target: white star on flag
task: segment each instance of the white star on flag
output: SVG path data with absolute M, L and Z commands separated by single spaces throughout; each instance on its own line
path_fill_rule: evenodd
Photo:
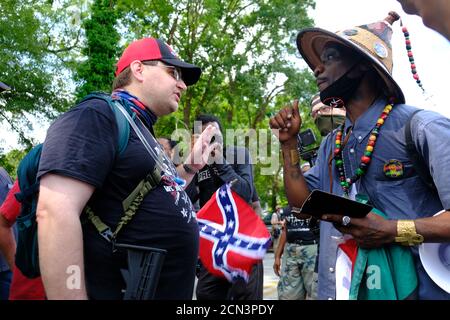
M 188 195 L 185 193 L 184 192 L 182 198 L 185 203 L 187 204 L 188 202 Z
M 220 197 L 224 198 L 226 195 L 226 191 L 225 190 L 221 190 L 220 193 Z
M 227 212 L 231 212 L 231 205 L 227 205 L 226 204 L 225 209 Z

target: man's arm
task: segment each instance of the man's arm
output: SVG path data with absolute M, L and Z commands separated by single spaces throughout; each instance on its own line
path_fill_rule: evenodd
M 253 210 L 259 215 L 262 216 L 262 208 L 259 200 L 255 201 L 253 201 L 251 205 Z M 256 190 L 253 191 L 256 192 Z
M 16 180 L 13 186 L 9 191 L 3 203 L 0 208 L 0 251 L 5 258 L 9 266 L 10 270 L 13 270 L 15 263 L 16 243 L 14 233 L 12 227 L 20 213 L 21 206 L 15 197 L 15 194 L 20 191 L 18 180 Z
M 12 226 L 5 218 L 2 212 L 0 212 L 0 252 L 5 258 L 11 271 L 14 267 L 14 259 L 16 251 L 16 244 L 13 231 Z
M 40 269 L 48 299 L 87 299 L 85 284 L 83 252 L 83 242 L 81 225 L 79 217 L 85 205 L 94 191 L 93 186 L 75 179 L 49 173 L 44 175 L 40 181 L 40 191 L 37 212 Z M 80 283 L 79 287 L 68 286 L 69 283 Z M 69 277 L 80 276 L 77 281 L 71 281 Z
M 283 254 L 286 241 L 287 237 L 287 233 L 285 224 L 283 224 L 282 230 L 278 244 L 278 246 L 276 249 L 274 261 L 274 266 L 273 266 L 275 274 L 280 277 L 281 258 Z
M 326 215 L 322 216 L 322 220 L 334 223 L 335 226 L 340 232 L 350 234 L 354 237 L 358 245 L 365 248 L 376 248 L 386 244 L 395 242 L 395 238 L 399 235 L 397 229 L 399 220 L 388 220 L 381 217 L 374 213 L 369 213 L 365 218 L 352 218 L 349 226 L 345 227 L 341 225 L 342 221 L 342 216 L 338 215 Z M 416 233 L 424 236 L 424 242 L 450 242 L 450 212 L 447 211 L 437 216 L 422 218 L 413 220 L 416 229 Z
M 450 242 L 450 211 L 445 211 L 439 215 L 425 218 L 418 219 L 414 220 L 417 232 L 417 233 L 423 235 L 425 242 Z
M 300 159 L 298 155 L 297 144 L 297 137 L 301 124 L 301 119 L 298 107 L 298 102 L 297 100 L 293 102 L 293 107 L 287 107 L 283 109 L 270 119 L 270 126 L 274 133 L 278 138 L 281 144 L 283 159 L 284 181 L 286 194 L 290 205 L 294 207 L 301 207 L 304 201 L 308 196 L 310 192 L 300 168 Z
M 234 181 L 231 186 L 232 190 L 241 196 L 247 203 L 251 203 L 253 192 L 253 171 L 248 150 L 245 148 L 234 148 L 233 157 L 233 166 L 228 162 L 226 158 L 222 158 L 222 150 L 220 150 L 219 157 L 216 157 L 216 161 L 213 165 L 217 169 L 220 179 L 225 183 Z M 244 158 L 240 157 L 239 152 L 244 152 Z M 239 159 L 243 160 L 243 163 L 239 163 Z

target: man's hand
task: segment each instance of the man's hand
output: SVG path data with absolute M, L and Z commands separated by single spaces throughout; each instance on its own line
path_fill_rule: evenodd
M 299 113 L 298 104 L 298 100 L 294 100 L 292 107 L 286 107 L 279 111 L 275 116 L 270 119 L 269 123 L 270 127 L 279 140 L 282 144 L 296 137 L 299 131 L 302 121 Z
M 212 125 L 208 125 L 202 133 L 196 140 L 192 148 L 191 152 L 186 159 L 185 163 L 190 165 L 190 167 L 197 171 L 204 167 L 208 163 L 208 159 L 210 158 L 211 153 L 216 146 L 216 144 L 210 144 L 212 137 L 219 134 L 218 132 L 220 132 L 218 128 Z
M 223 155 L 223 145 L 219 142 L 215 142 L 210 146 L 212 150 L 209 157 L 208 162 L 208 164 L 212 164 L 214 163 L 219 164 L 223 164 L 224 160 Z
M 276 256 L 274 261 L 273 268 L 275 274 L 280 277 L 281 260 L 281 258 Z
M 343 233 L 352 235 L 356 241 L 358 246 L 365 248 L 375 248 L 380 247 L 386 244 L 394 242 L 397 233 L 396 226 L 396 220 L 388 220 L 381 217 L 377 214 L 370 212 L 365 218 L 351 218 L 350 223 L 346 226 L 341 225 L 343 216 L 339 215 L 328 215 L 326 214 L 321 217 L 322 220 L 333 223 L 336 229 Z

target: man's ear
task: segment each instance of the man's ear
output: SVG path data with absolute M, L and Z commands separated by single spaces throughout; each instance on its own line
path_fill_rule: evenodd
M 144 65 L 141 61 L 137 60 L 134 60 L 130 65 L 131 74 L 132 74 L 134 78 L 136 78 L 139 82 L 143 81 L 143 77 L 142 73 L 144 69 Z
M 349 74 L 349 75 L 351 78 L 360 76 L 366 73 L 370 70 L 370 65 L 364 60 L 358 63 Z
M 371 68 L 370 64 L 366 63 L 368 62 L 364 60 L 362 61 L 358 64 L 358 70 L 359 70 L 365 73 L 366 72 Z

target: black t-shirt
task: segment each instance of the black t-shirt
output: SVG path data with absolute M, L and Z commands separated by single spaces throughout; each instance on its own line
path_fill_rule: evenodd
M 130 127 L 130 136 L 126 150 L 122 155 L 118 156 L 118 130 L 114 114 L 108 105 L 100 100 L 90 100 L 79 105 L 63 115 L 49 127 L 43 148 L 38 176 L 50 173 L 71 177 L 93 185 L 96 189 L 88 204 L 104 223 L 115 229 L 123 213 L 122 202 L 145 176 L 155 168 L 155 161 L 146 150 L 134 131 Z M 192 214 L 192 205 L 186 193 L 173 180 L 170 176 L 164 176 L 159 185 L 146 196 L 133 218 L 119 233 L 117 242 L 166 249 L 167 251 L 156 292 L 155 299 L 192 299 L 195 270 L 198 252 L 198 229 L 197 222 Z M 83 223 L 85 267 L 88 295 L 93 299 L 121 299 L 124 282 L 119 269 L 126 266 L 126 254 L 122 252 L 113 253 L 111 244 L 101 237 L 91 222 Z M 137 120 L 136 122 L 152 148 L 160 155 L 164 152 L 142 123 Z M 171 165 L 169 161 L 164 161 L 166 165 Z
M 226 183 L 236 180 L 232 186 L 232 190 L 249 203 L 252 201 L 253 195 L 253 174 L 251 161 L 249 153 L 247 149 L 242 147 L 228 146 L 223 150 L 224 158 L 223 163 L 207 165 L 200 170 L 195 177 L 198 188 L 198 194 L 200 207 L 203 207 L 206 203 L 217 190 L 221 186 Z
M 318 239 L 318 233 L 316 232 L 313 233 L 311 229 L 310 220 L 308 219 L 299 219 L 294 216 L 289 206 L 283 208 L 283 213 L 280 215 L 282 219 L 286 219 L 287 242 L 293 242 L 297 240 L 309 241 Z

